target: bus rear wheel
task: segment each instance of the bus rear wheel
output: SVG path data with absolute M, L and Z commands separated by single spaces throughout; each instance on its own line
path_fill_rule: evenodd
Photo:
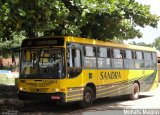
M 87 86 L 86 86 L 83 92 L 83 99 L 84 100 L 80 101 L 80 106 L 81 108 L 85 108 L 91 106 L 93 102 L 94 98 L 94 96 L 92 88 L 91 88 Z
M 134 83 L 132 86 L 132 90 L 130 95 L 129 93 L 129 98 L 133 100 L 135 100 L 139 98 L 139 94 L 140 90 L 139 85 L 138 83 Z

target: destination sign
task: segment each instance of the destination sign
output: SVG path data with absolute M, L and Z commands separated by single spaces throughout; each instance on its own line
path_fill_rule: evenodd
M 39 46 L 63 46 L 64 44 L 64 38 L 35 38 L 31 39 L 27 39 L 23 40 L 22 45 L 22 47 L 26 47 Z

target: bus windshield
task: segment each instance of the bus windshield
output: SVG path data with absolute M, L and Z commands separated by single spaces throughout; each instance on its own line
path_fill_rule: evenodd
M 64 61 L 64 49 L 60 48 L 46 48 L 40 49 L 36 48 L 38 49 L 24 49 L 21 51 L 21 55 L 20 57 L 22 64 L 21 62 L 20 69 L 20 77 L 23 78 L 52 78 L 59 79 L 64 77 L 65 76 Z

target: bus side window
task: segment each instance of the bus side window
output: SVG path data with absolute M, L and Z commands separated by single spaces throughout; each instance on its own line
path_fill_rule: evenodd
M 144 59 L 145 63 L 144 61 L 145 65 L 145 69 L 146 68 L 150 69 L 152 64 L 152 60 L 151 53 L 149 52 L 144 52 Z
M 67 66 L 70 67 L 81 67 L 81 51 L 78 49 L 67 49 Z
M 113 57 L 118 59 L 121 58 L 122 58 L 121 50 L 117 49 L 113 49 Z
M 84 67 L 95 68 L 96 66 L 96 47 L 88 46 L 84 46 L 83 50 L 84 48 Z
M 133 51 L 129 50 L 125 50 L 124 53 L 124 67 L 128 69 L 134 68 L 134 60 Z
M 67 50 L 67 66 L 69 67 L 73 67 L 73 63 L 72 54 L 72 50 L 73 49 L 69 48 Z
M 73 78 L 77 76 L 81 73 L 82 70 L 81 65 L 82 67 L 81 54 L 81 50 L 77 49 L 73 48 L 75 49 L 68 48 L 67 51 L 67 60 L 68 72 L 68 76 L 69 78 Z
M 136 68 L 140 69 L 138 68 L 144 68 L 144 64 L 142 51 L 136 51 L 136 53 L 134 54 L 136 54 L 135 67 Z
M 109 51 L 109 49 L 104 47 L 99 47 L 98 50 L 98 59 L 97 57 L 98 63 L 98 68 L 109 68 L 110 66 L 110 57 L 109 59 L 110 54 L 108 53 Z
M 122 58 L 123 56 L 121 52 L 123 50 L 117 49 L 112 49 L 112 54 L 113 52 L 112 57 L 112 67 L 115 68 L 123 68 L 123 59 Z
M 81 51 L 78 49 L 75 50 L 76 55 L 74 57 L 74 67 L 81 67 Z

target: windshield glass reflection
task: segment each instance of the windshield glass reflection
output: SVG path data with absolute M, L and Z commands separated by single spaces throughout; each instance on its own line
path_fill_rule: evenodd
M 56 48 L 50 48 L 46 49 L 26 49 L 22 50 L 21 55 L 21 61 L 22 59 L 21 68 L 21 76 L 19 77 L 30 78 L 60 78 L 64 77 L 64 58 L 64 50 L 62 49 Z

